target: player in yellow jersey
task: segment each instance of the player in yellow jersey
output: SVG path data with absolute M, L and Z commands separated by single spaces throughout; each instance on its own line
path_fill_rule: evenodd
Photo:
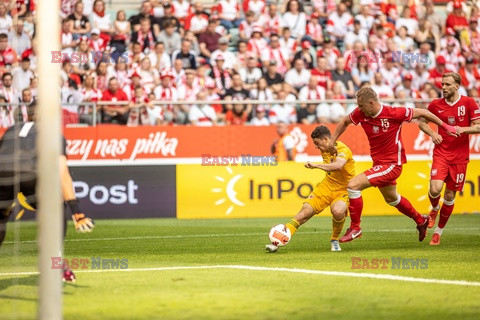
M 330 205 L 332 215 L 332 224 L 331 247 L 331 251 L 341 251 L 340 245 L 338 240 L 346 218 L 349 201 L 347 187 L 349 180 L 355 176 L 355 171 L 354 162 L 351 150 L 344 143 L 336 141 L 337 155 L 329 154 L 328 148 L 331 138 L 331 132 L 326 126 L 317 126 L 311 134 L 311 137 L 316 148 L 322 152 L 323 164 L 315 164 L 309 161 L 305 163 L 305 167 L 311 169 L 320 169 L 326 171 L 326 176 L 316 187 L 304 202 L 302 207 L 295 217 L 285 224 L 293 236 L 299 227 L 315 215 L 320 213 Z M 269 243 L 265 248 L 270 252 L 276 252 L 279 247 Z

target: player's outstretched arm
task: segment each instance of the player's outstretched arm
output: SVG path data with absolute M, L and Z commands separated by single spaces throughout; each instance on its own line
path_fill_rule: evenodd
M 327 164 L 315 164 L 308 161 L 304 164 L 306 168 L 315 169 L 319 169 L 323 170 L 327 172 L 338 171 L 342 169 L 347 162 L 347 160 L 343 158 L 337 158 L 335 162 Z
M 67 159 L 63 154 L 60 158 L 60 171 L 62 190 L 64 200 L 71 210 L 72 214 L 72 218 L 77 232 L 91 232 L 94 227 L 94 223 L 92 219 L 85 216 L 81 209 L 80 209 L 78 201 L 75 196 L 74 191 L 72 178 L 67 165 Z
M 330 152 L 335 151 L 335 144 L 337 140 L 343 133 L 346 129 L 352 122 L 349 115 L 348 115 L 344 117 L 343 118 L 338 124 L 330 140 L 329 147 Z
M 432 122 L 445 129 L 449 135 L 458 137 L 458 133 L 455 127 L 449 125 L 445 123 L 439 118 L 435 115 L 429 111 L 425 109 L 420 109 L 417 108 L 413 109 L 413 118 L 415 119 L 419 118 L 423 118 L 428 121 Z
M 426 120 L 422 117 L 418 120 L 420 120 L 419 125 L 420 130 L 431 137 L 434 144 L 440 144 L 443 140 L 442 136 L 440 135 L 431 128 L 428 124 L 427 120 Z
M 480 119 L 476 119 L 478 120 L 474 120 L 471 122 L 471 126 L 467 127 L 456 127 L 458 132 L 461 134 L 463 133 L 468 134 L 476 134 L 480 133 Z

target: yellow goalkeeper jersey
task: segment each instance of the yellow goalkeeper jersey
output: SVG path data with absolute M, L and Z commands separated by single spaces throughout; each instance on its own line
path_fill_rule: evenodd
M 328 183 L 332 189 L 344 189 L 346 190 L 349 180 L 355 176 L 355 163 L 352 152 L 343 142 L 337 141 L 335 145 L 337 149 L 337 154 L 336 156 L 329 153 L 328 152 L 322 153 L 323 160 L 325 164 L 329 164 L 335 162 L 338 157 L 345 159 L 346 163 L 341 170 L 338 171 L 326 172 L 326 176 L 322 182 L 323 183 Z

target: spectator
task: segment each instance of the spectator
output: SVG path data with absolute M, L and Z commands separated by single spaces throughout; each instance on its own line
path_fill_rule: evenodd
M 336 64 L 336 60 L 341 56 L 341 54 L 337 47 L 335 47 L 333 42 L 332 41 L 329 37 L 325 37 L 324 39 L 324 43 L 323 48 L 318 51 L 317 53 L 317 57 L 325 57 L 327 60 L 327 69 L 331 70 L 335 68 Z
M 124 104 L 120 105 L 102 105 L 101 111 L 102 115 L 102 123 L 116 123 L 125 125 L 128 119 L 129 109 L 128 105 Z M 108 82 L 108 89 L 102 92 L 102 96 L 101 100 L 108 102 L 117 102 L 128 101 L 128 97 L 123 90 L 118 87 L 118 81 L 114 78 L 110 78 Z
M 427 61 L 425 64 L 425 68 L 428 70 L 435 68 L 435 64 L 436 60 L 435 53 L 431 50 L 431 46 L 428 42 L 424 42 L 420 44 L 419 49 L 414 51 L 414 54 L 416 54 L 420 56 L 422 55 L 426 55 L 427 57 Z
M 257 23 L 264 27 L 264 32 L 265 36 L 270 36 L 273 34 L 280 34 L 282 25 L 283 24 L 281 16 L 277 13 L 277 7 L 276 3 L 272 2 L 268 4 L 268 12 L 260 16 Z
M 317 66 L 316 68 L 311 70 L 311 75 L 316 77 L 316 79 L 318 82 L 317 84 L 321 86 L 326 90 L 331 89 L 332 85 L 331 83 L 332 79 L 332 75 L 331 73 L 327 68 L 327 59 L 321 56 L 317 58 Z
M 243 86 L 243 82 L 239 74 L 232 74 L 232 84 L 231 88 L 227 89 L 225 95 L 224 99 L 227 101 L 243 101 L 249 99 L 249 92 Z M 246 105 L 242 104 L 238 105 L 226 104 L 226 109 L 230 111 L 236 109 L 233 113 L 234 115 L 238 116 L 240 108 L 235 108 L 235 106 L 241 106 L 241 108 L 245 113 L 246 116 L 251 112 L 252 108 L 251 104 Z M 227 114 L 227 124 L 229 119 Z
M 216 125 L 216 113 L 214 108 L 208 104 L 194 104 L 190 109 L 188 114 L 188 118 L 191 124 L 197 126 L 211 126 Z M 204 91 L 199 91 L 196 96 L 198 101 L 205 101 L 207 96 Z
M 367 58 L 363 55 L 358 56 L 358 61 L 356 65 L 352 70 L 352 78 L 356 87 L 359 88 L 363 82 L 370 82 L 374 75 L 374 72 L 369 68 Z
M 424 5 L 425 5 L 424 9 L 419 10 L 418 15 L 419 20 L 425 20 L 429 21 L 432 26 L 432 32 L 437 35 L 440 35 L 445 33 L 445 19 L 435 12 L 435 6 L 433 0 L 427 0 Z
M 69 81 L 70 79 L 74 81 L 75 82 L 77 87 L 81 84 L 81 78 L 75 73 L 74 72 L 73 67 L 70 61 L 71 60 L 66 60 L 62 63 L 61 76 L 62 80 L 63 78 L 63 86 L 69 86 Z
M 318 123 L 317 114 L 317 105 L 315 104 L 310 103 L 305 106 L 307 107 L 301 108 L 298 112 L 298 123 L 305 124 L 313 124 Z
M 256 110 L 255 115 L 250 122 L 251 125 L 256 126 L 266 126 L 270 125 L 270 124 L 267 117 L 266 116 L 266 111 L 264 107 L 262 106 L 257 106 Z
M 233 28 L 238 28 L 241 21 L 240 16 L 240 8 L 236 0 L 220 0 L 218 4 L 218 11 L 220 19 L 220 23 L 227 31 Z
M 459 49 L 457 49 L 455 40 L 449 39 L 447 43 L 447 48 L 441 51 L 440 50 L 440 55 L 444 57 L 446 61 L 446 65 L 447 69 L 454 70 L 458 70 L 460 66 L 460 65 L 464 63 L 464 58 L 462 57 Z
M 296 110 L 294 106 L 291 102 L 295 102 L 295 96 L 288 94 L 288 92 L 282 88 L 278 93 L 277 99 L 285 102 L 289 102 L 291 103 L 274 104 L 271 108 L 269 112 L 268 118 L 270 123 L 273 124 L 281 123 L 282 122 L 286 124 L 293 124 L 297 122 L 297 117 Z
M 19 67 L 15 67 L 12 71 L 13 81 L 12 87 L 18 92 L 21 92 L 23 89 L 28 88 L 30 84 L 30 80 L 34 75 L 32 71 L 30 69 L 30 59 L 28 58 L 23 58 Z
M 244 105 L 240 104 L 234 104 L 232 108 L 226 112 L 226 116 L 225 118 L 226 124 L 231 125 L 242 125 L 246 123 L 247 121 L 248 114 L 246 110 Z
M 266 101 L 273 101 L 274 99 L 273 93 L 268 86 L 267 82 L 265 78 L 260 78 L 258 81 L 257 88 L 250 90 L 250 98 L 255 100 Z M 269 109 L 269 107 L 265 106 L 263 106 L 267 109 Z
M 402 16 L 397 20 L 396 21 L 396 27 L 397 31 L 403 26 L 407 27 L 407 32 L 408 36 L 413 37 L 415 37 L 415 35 L 418 29 L 418 21 L 415 19 L 411 17 L 411 9 L 408 5 L 403 8 Z
M 216 21 L 210 19 L 206 31 L 200 34 L 198 41 L 199 43 L 201 54 L 204 57 L 208 59 L 211 57 L 211 53 L 219 48 L 219 40 L 222 36 L 215 31 L 216 25 Z
M 164 110 L 163 106 L 154 104 L 155 98 L 154 92 L 147 95 L 149 101 L 151 101 L 151 102 L 148 106 L 147 110 L 149 115 L 150 123 L 150 124 L 154 126 L 155 125 L 159 126 L 168 124 L 165 118 Z
M 129 101 L 131 101 L 135 95 L 135 88 L 139 86 L 141 86 L 141 77 L 139 73 L 135 71 L 130 75 L 130 82 L 123 87 L 122 89 L 126 94 L 128 98 Z
M 158 41 L 164 43 L 165 47 L 165 52 L 170 55 L 176 50 L 180 48 L 181 46 L 181 35 L 176 30 L 175 32 L 175 27 L 173 23 L 171 22 L 166 22 L 164 26 L 165 29 L 161 31 L 158 37 Z
M 305 86 L 299 91 L 298 98 L 302 103 L 300 106 L 301 109 L 308 107 L 305 101 L 312 100 L 324 100 L 326 91 L 324 87 L 318 84 L 318 77 L 313 75 L 312 76 L 306 86 Z
M 153 125 L 156 123 L 152 123 L 148 109 L 153 108 L 152 102 L 148 98 L 147 94 L 144 91 L 143 87 L 137 86 L 134 91 L 134 96 L 129 106 L 129 114 L 127 124 L 128 126 L 149 125 Z
M 85 36 L 80 38 L 79 39 L 79 44 L 76 48 L 76 53 L 79 58 L 75 61 L 72 60 L 73 72 L 83 77 L 86 74 L 90 72 L 95 69 L 96 65 L 95 64 L 95 59 L 97 59 L 96 53 L 92 55 L 87 38 Z
M 195 7 L 194 12 L 189 15 L 186 19 L 184 27 L 186 31 L 192 31 L 197 38 L 201 33 L 205 32 L 208 25 L 209 19 L 208 15 L 204 11 L 202 1 L 197 1 L 194 6 Z
M 0 34 L 5 33 L 3 34 L 8 34 L 11 30 L 13 25 L 13 21 L 10 15 L 7 14 L 7 8 L 5 4 L 4 3 L 0 3 Z
M 251 38 L 253 29 L 256 24 L 256 19 L 255 15 L 253 11 L 246 11 L 245 16 L 245 20 L 242 21 L 239 26 L 239 35 L 240 39 L 247 41 Z
M 14 119 L 15 122 L 24 122 L 22 123 L 28 122 L 28 120 L 27 105 L 31 104 L 34 100 L 32 96 L 32 94 L 29 88 L 26 88 L 21 91 L 21 97 L 19 97 L 19 103 L 23 104 L 21 105 L 16 108 L 20 108 L 19 112 L 13 111 L 13 114 L 18 114 L 19 118 L 18 119 Z
M 23 30 L 23 25 L 24 25 L 22 20 L 18 20 L 15 25 L 15 30 L 12 30 L 9 34 L 9 43 L 12 44 L 12 47 L 17 53 L 20 57 L 22 55 L 24 51 L 31 47 L 31 41 L 29 37 Z
M 413 76 L 409 73 L 408 73 L 403 76 L 403 79 L 402 84 L 398 85 L 395 89 L 395 94 L 396 98 L 401 98 L 398 96 L 402 96 L 399 92 L 403 92 L 403 96 L 403 98 L 420 99 L 421 99 L 421 96 L 419 91 L 415 89 L 412 85 Z
M 252 37 L 249 41 L 248 39 L 247 49 L 248 51 L 257 57 L 260 57 L 262 52 L 266 49 L 268 45 L 267 41 L 263 38 L 263 28 L 258 26 L 255 26 L 252 31 Z
M 460 68 L 459 73 L 462 77 L 462 86 L 467 90 L 476 89 L 480 89 L 480 74 L 476 66 L 475 60 L 473 58 L 469 57 L 466 61 L 465 65 Z
M 313 12 L 309 20 L 306 27 L 306 36 L 303 38 L 312 42 L 314 47 L 316 47 L 322 44 L 323 42 L 323 28 L 319 21 L 319 15 L 317 12 Z
M 465 47 L 469 49 L 473 56 L 475 60 L 480 60 L 480 31 L 478 27 L 478 19 L 475 17 L 470 19 L 469 27 L 468 32 L 465 36 L 461 38 L 462 40 L 462 47 Z
M 63 117 L 63 125 L 74 124 L 79 123 L 79 105 L 83 100 L 83 96 L 78 89 L 78 85 L 73 79 L 69 78 L 66 86 L 61 87 L 61 98 Z
M 364 45 L 366 45 L 368 41 L 367 38 L 369 33 L 365 32 L 361 27 L 361 24 L 359 20 L 355 20 L 353 24 L 353 30 L 349 31 L 345 34 L 344 40 L 344 44 L 347 51 L 353 48 L 354 43 L 358 41 L 362 43 Z
M 150 20 L 150 24 L 151 30 L 155 36 L 158 36 L 160 29 L 159 24 L 156 18 L 151 14 L 152 10 L 152 6 L 150 2 L 151 1 L 146 0 L 142 2 L 141 6 L 140 13 L 131 17 L 130 17 L 129 21 L 133 32 L 138 31 L 140 28 L 140 22 L 142 18 L 147 18 Z
M 130 36 L 132 32 L 130 22 L 126 18 L 126 14 L 122 9 L 117 12 L 116 20 L 114 22 L 114 33 L 112 39 L 110 43 L 111 46 L 116 48 L 116 50 L 123 53 L 125 51 L 127 43 L 130 39 Z
M 405 52 L 412 52 L 414 48 L 415 43 L 412 37 L 408 36 L 408 31 L 406 26 L 401 26 L 403 27 L 398 28 L 398 33 L 394 38 L 394 40 L 398 46 L 398 48 L 402 53 Z M 418 30 L 417 33 L 419 32 Z
M 432 69 L 430 72 L 430 76 L 429 81 L 433 83 L 438 89 L 442 89 L 442 78 L 443 74 L 447 73 L 452 71 L 446 68 L 446 59 L 442 56 L 438 56 L 436 59 L 436 68 Z
M 212 76 L 219 94 L 222 96 L 226 94 L 226 90 L 230 89 L 232 85 L 231 72 L 230 70 L 223 67 L 224 66 L 225 58 L 221 55 L 217 55 L 215 60 L 215 64 L 212 69 Z
M 185 72 L 185 79 L 184 83 L 180 84 L 177 88 L 179 100 L 189 101 L 193 101 L 197 98 L 197 94 L 201 91 L 203 91 L 201 87 L 197 85 L 196 84 L 196 77 L 195 70 L 191 69 L 187 69 Z M 184 110 L 188 113 L 187 109 Z M 190 109 L 190 104 L 189 107 Z
M 261 57 L 262 62 L 264 67 L 267 68 L 271 60 L 272 61 L 276 61 L 276 66 L 279 73 L 285 74 L 289 70 L 291 66 L 290 61 L 289 54 L 287 49 L 280 46 L 279 37 L 276 33 L 270 34 L 270 42 L 266 49 L 262 52 Z
M 247 1 L 243 1 L 243 8 L 244 12 L 248 12 L 249 11 L 253 12 L 256 18 L 257 18 L 262 14 L 265 12 L 266 2 L 266 0 L 245 0 Z
M 87 34 L 90 32 L 91 28 L 90 23 L 88 19 L 83 13 L 84 5 L 81 1 L 77 1 L 75 4 L 73 13 L 66 17 L 73 21 L 72 34 L 73 32 L 73 39 L 76 40 L 82 36 Z
M 218 95 L 216 91 L 216 87 L 213 81 L 205 84 L 205 87 L 207 90 L 206 100 L 212 103 L 211 105 L 214 109 L 216 113 L 217 121 L 217 123 L 221 123 L 224 124 L 225 122 L 225 114 L 223 111 L 223 106 L 220 104 L 214 102 L 221 100 L 220 96 Z
M 394 93 L 391 87 L 387 85 L 384 83 L 382 74 L 380 72 L 376 72 L 374 75 L 373 85 L 372 83 L 371 87 L 377 94 L 380 99 L 393 99 L 394 97 Z
M 379 71 L 381 73 L 385 83 L 392 88 L 395 88 L 401 81 L 401 74 L 399 68 L 395 67 L 395 64 L 392 55 L 388 55 L 384 57 L 382 66 Z
M 432 25 L 430 21 L 428 20 L 421 20 L 421 21 L 419 25 L 419 29 L 416 34 L 415 38 L 415 42 L 418 43 L 427 42 L 430 44 L 433 51 L 437 51 L 439 48 L 439 42 L 440 38 L 438 33 L 435 33 Z
M 263 73 L 263 77 L 266 81 L 268 86 L 272 92 L 276 93 L 281 90 L 282 83 L 284 82 L 284 78 L 281 74 L 277 72 L 277 61 L 275 60 L 270 60 L 267 67 L 267 72 Z
M 415 65 L 415 68 L 412 73 L 412 88 L 419 90 L 424 87 L 424 86 L 429 80 L 430 75 L 428 71 L 426 69 L 425 64 L 424 64 L 419 63 Z
M 166 69 L 162 71 L 160 79 L 161 79 L 161 84 L 154 89 L 155 100 L 162 101 L 178 101 L 178 93 L 176 89 L 173 85 L 174 76 L 171 71 Z M 178 113 L 179 108 L 178 105 L 169 104 L 164 106 L 164 110 L 165 120 L 169 123 L 175 122 L 179 124 L 185 123 L 186 118 L 182 118 L 182 115 Z
M 353 79 L 351 75 L 351 73 L 346 70 L 345 69 L 345 58 L 341 57 L 337 59 L 336 65 L 336 69 L 332 71 L 331 72 L 331 78 L 333 82 L 337 83 L 341 83 L 343 87 L 343 89 L 348 98 L 353 98 L 355 94 L 355 91 Z
M 96 83 L 97 81 L 96 88 L 98 89 L 102 92 L 108 89 L 108 80 L 109 79 L 114 76 L 111 71 L 109 71 L 107 63 L 102 61 L 98 63 L 95 73 Z
M 301 44 L 301 50 L 298 51 L 294 56 L 294 61 L 298 59 L 302 59 L 307 69 L 313 69 L 314 65 L 313 61 L 313 57 L 311 53 L 310 52 L 310 48 L 312 47 L 311 43 L 307 40 L 304 40 Z
M 332 39 L 333 42 L 334 40 L 339 48 L 343 46 L 344 39 L 347 33 L 348 32 L 353 21 L 351 14 L 347 10 L 347 8 L 344 2 L 340 2 L 337 7 L 337 10 L 330 14 L 329 18 L 327 22 L 327 26 L 326 30 L 328 34 Z
M 220 55 L 224 57 L 224 63 L 223 68 L 228 69 L 233 69 L 236 63 L 236 59 L 235 54 L 228 49 L 229 40 L 228 37 L 221 37 L 218 42 L 219 44 L 219 48 L 211 53 L 210 61 L 211 60 L 215 61 L 216 57 Z
M 163 7 L 164 11 L 164 15 L 158 19 L 160 27 L 165 29 L 167 25 L 172 25 L 175 31 L 176 32 L 180 33 L 181 27 L 181 25 L 179 21 L 173 14 L 173 7 L 171 3 L 169 2 L 164 2 Z
M 248 59 L 247 65 L 245 68 L 241 68 L 239 71 L 240 76 L 244 84 L 244 88 L 247 90 L 251 90 L 256 88 L 257 87 L 257 83 L 262 76 L 262 74 L 261 70 L 257 67 L 258 63 L 258 62 L 255 56 L 250 56 Z
M 286 50 L 290 61 L 293 61 L 293 56 L 298 44 L 296 40 L 292 37 L 291 36 L 291 32 L 289 28 L 287 27 L 283 27 L 281 36 L 279 39 L 279 43 L 281 48 Z
M 450 28 L 454 30 L 457 36 L 459 36 L 461 32 L 468 29 L 469 24 L 462 9 L 462 3 L 459 1 L 454 1 L 453 4 L 453 12 L 448 15 L 447 17 L 445 26 L 447 29 Z
M 172 3 L 173 11 L 174 15 L 179 21 L 181 25 L 184 25 L 187 17 L 193 12 L 193 8 L 188 0 L 174 0 Z
M 93 8 L 93 11 L 91 15 L 92 28 L 97 28 L 101 31 L 100 36 L 107 44 L 110 40 L 110 35 L 114 33 L 114 30 L 111 21 L 110 14 L 105 12 L 105 4 L 103 0 L 95 0 Z
M 143 87 L 145 95 L 153 91 L 153 90 L 159 83 L 160 74 L 159 74 L 158 70 L 153 67 L 148 57 L 143 58 L 139 70 L 138 68 L 138 73 L 141 79 L 140 84 Z
M 174 86 L 177 87 L 183 83 L 184 83 L 186 74 L 185 71 L 185 69 L 183 67 L 183 63 L 181 59 L 178 59 L 173 62 L 173 68 L 171 71 L 172 74 L 174 78 L 173 83 Z
M 172 54 L 172 61 L 174 61 L 178 59 L 182 60 L 182 65 L 184 69 L 194 69 L 194 71 L 197 67 L 197 64 L 196 55 L 195 51 L 191 50 L 191 42 L 188 40 L 183 39 L 182 42 L 181 47 L 179 50 L 175 50 Z
M 30 39 L 33 39 L 33 37 L 35 30 L 34 18 L 32 13 L 31 12 L 27 12 L 25 15 L 24 26 L 24 32 L 28 35 Z
M 139 30 L 134 32 L 132 36 L 132 42 L 140 43 L 143 52 L 146 54 L 153 50 L 156 40 L 154 35 L 151 30 L 150 21 L 148 18 L 142 18 L 140 21 L 140 26 Z M 159 34 L 162 35 L 162 33 Z
M 152 66 L 158 70 L 159 71 L 161 71 L 165 69 L 170 69 L 172 65 L 171 60 L 169 56 L 165 51 L 165 47 L 163 42 L 157 42 L 154 47 L 154 51 L 149 53 L 148 56 L 151 62 Z
M 337 102 L 329 103 L 324 102 L 317 106 L 317 118 L 320 123 L 337 123 L 347 114 L 343 105 Z M 328 100 L 333 99 L 333 93 L 330 89 L 326 93 L 326 99 Z
M 289 0 L 286 7 L 286 11 L 282 17 L 283 26 L 289 28 L 291 32 L 291 36 L 299 42 L 305 34 L 306 30 L 306 16 L 303 11 L 303 7 L 298 0 Z
M 62 53 L 66 53 L 69 57 L 74 52 L 74 48 L 78 45 L 78 41 L 73 40 L 73 33 L 71 32 L 73 24 L 72 20 L 68 18 L 67 18 L 62 21 L 61 43 L 61 45 Z
M 101 100 L 102 96 L 102 92 L 94 87 L 95 83 L 95 79 L 92 74 L 88 74 L 84 77 L 83 86 L 80 92 L 83 97 L 83 102 L 97 102 Z M 93 110 L 90 109 L 90 106 L 81 105 L 79 108 L 79 123 L 85 123 L 91 125 L 94 123 L 93 116 Z M 98 115 L 96 119 L 100 119 Z
M 17 96 L 19 92 L 12 86 L 12 82 L 13 78 L 11 73 L 9 72 L 5 72 L 2 76 L 2 85 L 0 93 L 4 98 L 7 102 L 13 102 L 17 101 Z
M 360 13 L 355 16 L 355 20 L 360 22 L 360 27 L 363 33 L 368 34 L 369 34 L 371 29 L 373 28 L 374 22 L 374 18 L 371 14 L 369 5 L 360 5 Z
M 297 59 L 294 63 L 294 68 L 290 69 L 285 75 L 285 82 L 292 86 L 297 92 L 304 86 L 308 83 L 309 80 L 311 75 L 309 71 L 305 68 L 304 63 L 302 59 Z

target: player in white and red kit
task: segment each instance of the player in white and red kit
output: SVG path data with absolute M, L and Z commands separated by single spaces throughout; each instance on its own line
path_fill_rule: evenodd
M 350 201 L 349 209 L 351 218 L 351 224 L 345 235 L 341 238 L 339 242 L 348 242 L 361 236 L 360 219 L 363 207 L 361 191 L 372 186 L 378 187 L 386 202 L 390 205 L 395 207 L 402 213 L 415 221 L 419 232 L 419 241 L 423 241 L 427 233 L 428 217 L 420 215 L 406 198 L 399 195 L 396 188 L 396 180 L 402 172 L 402 165 L 407 162 L 401 136 L 401 127 L 403 122 L 408 122 L 416 118 L 423 117 L 437 124 L 452 134 L 456 134 L 456 128 L 443 122 L 436 116 L 427 110 L 402 107 L 395 107 L 385 106 L 380 103 L 374 89 L 365 87 L 356 93 L 358 107 L 341 121 L 333 134 L 330 144 L 330 148 L 333 152 L 335 142 L 350 124 L 361 124 L 369 141 L 371 155 L 373 162 L 373 167 L 351 179 L 347 189 Z
M 457 73 L 445 73 L 442 78 L 442 84 L 443 98 L 432 100 L 427 109 L 449 125 L 456 126 L 459 137 L 449 136 L 442 127 L 436 132 L 430 128 L 424 120 L 420 125 L 420 129 L 431 137 L 435 144 L 432 163 L 429 196 L 432 207 L 429 217 L 429 228 L 434 227 L 437 214 L 440 210 L 440 220 L 429 245 L 439 245 L 442 232 L 453 210 L 456 192 L 463 190 L 465 180 L 467 165 L 469 161 L 469 133 L 480 133 L 480 108 L 472 97 L 461 96 L 458 92 L 461 82 L 461 76 Z M 444 194 L 444 200 L 441 210 L 439 205 L 440 195 L 445 182 L 446 186 Z

